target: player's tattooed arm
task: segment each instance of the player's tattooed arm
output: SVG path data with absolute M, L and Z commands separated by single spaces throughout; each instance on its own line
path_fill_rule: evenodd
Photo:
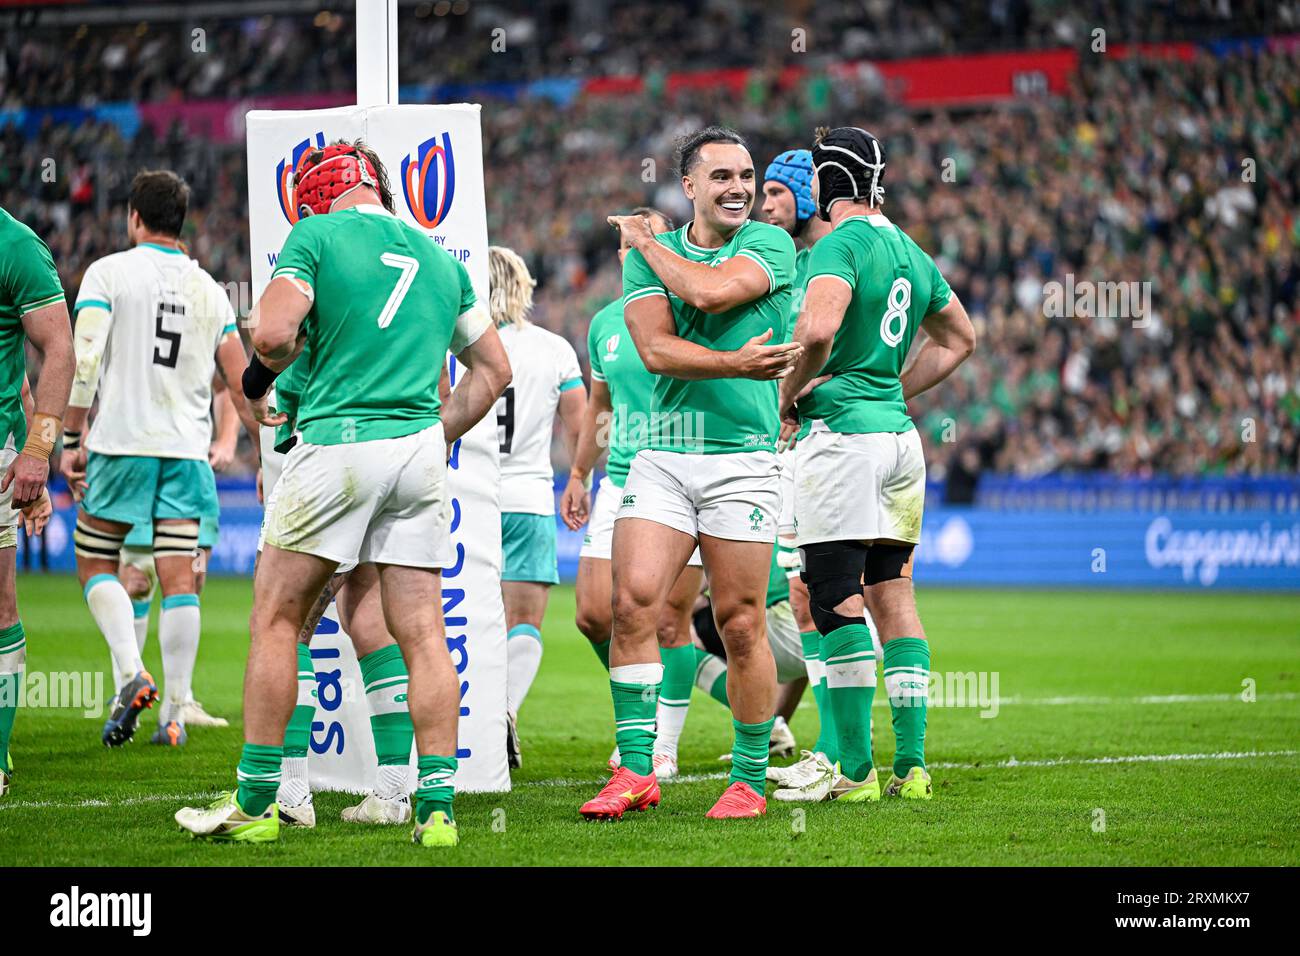
M 734 256 L 716 267 L 692 261 L 682 257 L 655 240 L 645 216 L 608 216 L 608 221 L 620 229 L 628 245 L 638 250 L 666 288 L 690 305 L 710 314 L 725 312 L 766 295 L 771 289 L 768 274 L 752 259 L 745 256 Z
M 489 325 L 476 339 L 456 353 L 456 358 L 465 369 L 449 399 L 443 407 L 442 418 L 446 443 L 450 445 L 461 437 L 493 407 L 512 380 L 512 372 L 507 354 L 495 328 Z
M 722 378 L 779 379 L 786 375 L 803 349 L 797 343 L 767 344 L 773 336 L 772 329 L 752 338 L 739 349 L 730 351 L 713 350 L 678 336 L 666 297 L 659 295 L 652 295 L 629 301 L 625 307 L 625 318 L 636 348 L 648 370 L 655 374 L 689 380 Z
M 571 468 L 569 478 L 561 499 L 560 512 L 562 519 L 570 530 L 576 530 L 588 521 L 590 506 L 589 480 L 603 447 L 608 446 L 608 429 L 612 414 L 612 404 L 607 382 L 592 377 L 591 392 L 585 405 L 571 456 Z
M 972 322 L 954 293 L 946 305 L 923 320 L 922 327 L 927 336 L 911 363 L 900 376 L 905 401 L 927 390 L 945 379 L 974 352 L 976 344 L 976 335 Z

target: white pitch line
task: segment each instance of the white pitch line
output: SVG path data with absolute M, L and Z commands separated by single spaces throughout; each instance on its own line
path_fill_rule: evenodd
M 957 769 L 961 770 L 1034 768 L 1087 765 L 1132 764 L 1208 760 L 1227 760 L 1300 756 L 1300 749 L 1263 751 L 1226 751 L 1206 753 L 1188 753 L 1125 755 L 1084 758 L 1054 758 L 1019 760 L 1013 756 L 1004 760 L 984 763 L 958 762 L 937 762 L 927 765 L 932 769 Z M 215 799 L 216 793 L 154 794 L 117 800 L 89 799 L 70 802 L 48 801 L 16 801 L 0 800 L 0 811 L 23 809 L 85 809 L 167 802 L 182 803 L 186 801 Z M 595 786 L 609 782 L 607 777 L 595 778 L 554 778 L 518 783 L 518 788 Z M 726 779 L 730 773 L 721 771 L 712 773 L 686 774 L 672 778 L 668 783 L 695 783 Z
M 1088 758 L 1056 758 L 1019 760 L 1013 756 L 1004 760 L 978 763 L 966 762 L 936 762 L 927 765 L 932 769 L 958 769 L 962 770 L 1031 768 L 1082 765 L 1094 765 L 1209 760 L 1220 760 L 1299 756 L 1300 750 L 1288 750 L 1159 754 L 1109 756 Z M 592 786 L 608 782 L 608 778 L 577 779 L 567 778 L 552 778 L 543 780 L 520 782 L 519 788 L 548 787 Z M 687 774 L 672 778 L 667 783 L 694 783 L 725 779 L 730 775 L 726 771 L 701 774 Z
M 1061 706 L 1138 704 L 1145 705 L 1232 702 L 1243 702 L 1239 692 L 1233 693 L 1152 695 L 1122 697 L 1110 696 L 1065 696 L 1034 698 L 1026 698 L 1017 696 L 999 697 L 996 702 L 997 706 Z M 1291 701 L 1300 699 L 1300 692 L 1259 693 L 1255 701 Z M 873 707 L 884 708 L 889 706 L 888 697 L 878 694 L 873 703 Z M 798 706 L 799 710 L 815 708 L 815 703 L 803 700 Z M 973 709 L 992 707 L 995 702 L 989 701 L 987 705 L 978 702 Z M 944 707 L 943 703 L 932 703 L 933 708 Z
M 19 809 L 74 809 L 111 807 L 137 805 L 164 802 L 209 801 L 216 799 L 221 794 L 214 792 L 208 793 L 156 794 L 129 797 L 118 800 L 109 800 L 94 798 L 71 802 L 47 801 L 0 800 L 0 811 Z

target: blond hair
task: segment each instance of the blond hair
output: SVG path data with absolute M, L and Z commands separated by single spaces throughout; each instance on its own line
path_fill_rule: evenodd
M 537 284 L 523 259 L 511 249 L 497 246 L 489 246 L 489 303 L 491 316 L 496 326 L 500 327 L 510 324 L 520 327 L 525 324 L 533 303 L 533 290 Z

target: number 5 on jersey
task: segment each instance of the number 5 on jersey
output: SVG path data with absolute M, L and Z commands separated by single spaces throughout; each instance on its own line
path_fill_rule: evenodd
M 377 320 L 379 328 L 384 329 L 390 325 L 407 293 L 419 268 L 419 263 L 415 258 L 388 252 L 380 254 L 381 261 L 384 265 L 401 270 L 397 282 Z

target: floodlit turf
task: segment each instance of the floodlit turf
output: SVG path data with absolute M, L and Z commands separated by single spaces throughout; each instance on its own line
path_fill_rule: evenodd
M 730 748 L 728 715 L 697 691 L 682 742 L 682 770 L 693 782 L 666 784 L 661 809 L 612 824 L 585 823 L 576 808 L 597 791 L 611 743 L 611 709 L 605 674 L 573 625 L 573 589 L 555 588 L 545 630 L 546 658 L 520 719 L 525 765 L 509 795 L 463 795 L 456 800 L 463 844 L 447 852 L 410 846 L 408 828 L 358 827 L 338 820 L 347 795 L 318 794 L 315 831 L 283 831 L 278 846 L 217 846 L 194 843 L 177 830 L 171 816 L 180 805 L 231 787 L 241 736 L 238 721 L 250 583 L 216 578 L 203 596 L 204 631 L 195 689 L 211 711 L 233 718 L 229 730 L 193 729 L 188 748 L 174 752 L 147 745 L 158 718 L 151 710 L 131 746 L 108 752 L 98 743 L 101 721 L 64 708 L 21 710 L 12 746 L 17 772 L 10 795 L 0 799 L 0 865 L 657 864 L 924 864 L 1295 865 L 1300 862 L 1300 829 L 1294 797 L 1300 766 L 1300 598 L 1279 596 L 922 590 L 921 607 L 939 672 L 996 672 L 1002 704 L 991 718 L 977 706 L 931 709 L 928 750 L 936 793 L 929 804 L 770 805 L 766 820 L 715 823 L 702 816 L 725 785 L 716 757 Z M 99 670 L 108 655 L 71 578 L 26 576 L 18 580 L 31 671 Z M 883 773 L 893 755 L 887 708 L 876 707 L 876 757 Z M 792 726 L 804 745 L 815 739 L 816 715 L 809 693 Z M 156 637 L 152 634 L 145 660 L 161 676 Z M 1255 702 L 1239 700 L 1246 680 L 1254 681 Z M 1101 763 L 1112 756 L 1150 759 Z

